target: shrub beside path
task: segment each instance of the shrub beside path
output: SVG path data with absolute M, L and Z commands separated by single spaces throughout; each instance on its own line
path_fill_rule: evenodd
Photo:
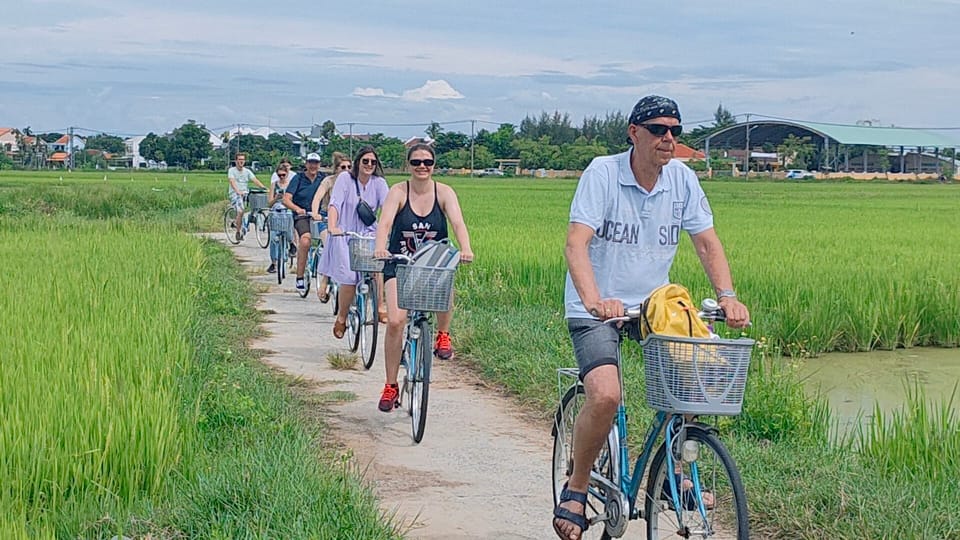
M 306 300 L 297 296 L 292 275 L 278 287 L 275 274 L 265 274 L 268 252 L 258 247 L 252 237 L 232 249 L 252 280 L 263 287 L 257 307 L 266 312 L 265 335 L 251 346 L 268 351 L 263 360 L 289 374 L 314 382 L 316 392 L 324 396 L 329 410 L 324 416 L 333 437 L 352 450 L 354 464 L 363 472 L 379 498 L 384 512 L 402 523 L 406 538 L 459 540 L 474 539 L 540 539 L 556 537 L 552 531 L 551 458 L 550 422 L 532 422 L 520 416 L 511 400 L 485 388 L 475 375 L 456 361 L 434 360 L 427 425 L 423 441 L 418 445 L 412 442 L 410 420 L 403 408 L 385 415 L 376 408 L 384 380 L 382 338 L 386 326 L 380 326 L 381 346 L 374 364 L 369 372 L 358 362 L 353 370 L 335 370 L 327 359 L 330 353 L 347 352 L 347 341 L 334 339 L 331 329 L 334 319 L 330 305 L 319 303 L 313 290 Z M 224 241 L 222 233 L 213 237 Z

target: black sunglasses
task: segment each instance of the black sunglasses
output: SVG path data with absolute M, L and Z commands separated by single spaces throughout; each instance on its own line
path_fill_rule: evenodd
M 363 165 L 377 165 L 378 161 L 377 159 L 372 159 L 364 158 L 360 160 Z
M 429 167 L 433 166 L 435 163 L 435 159 L 410 159 L 409 164 L 414 167 L 418 167 L 422 165 Z
M 278 176 L 280 178 L 285 178 L 287 175 L 287 173 L 278 173 L 277 177 Z
M 350 169 L 351 166 L 348 164 L 343 164 L 339 166 L 340 171 L 341 170 L 346 170 Z
M 670 126 L 662 124 L 650 123 L 643 123 L 638 124 L 643 127 L 653 135 L 657 137 L 664 137 L 669 132 L 675 138 L 680 136 L 683 131 L 682 125 L 678 125 Z

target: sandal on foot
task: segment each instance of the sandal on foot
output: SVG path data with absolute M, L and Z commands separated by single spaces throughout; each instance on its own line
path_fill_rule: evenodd
M 385 324 L 388 322 L 388 315 L 386 311 L 379 311 L 378 313 L 379 321 L 380 323 Z
M 683 482 L 687 481 L 692 483 L 687 476 L 679 474 L 674 474 L 675 481 L 678 487 L 681 491 L 681 503 L 684 509 L 688 511 L 696 510 L 698 506 L 693 490 L 693 486 L 683 488 Z M 670 508 L 674 510 L 674 507 L 671 495 L 669 479 L 664 479 L 661 495 L 661 499 L 667 501 Z M 704 506 L 706 510 L 712 510 L 714 505 L 708 504 L 704 501 Z M 709 490 L 701 490 L 701 498 L 705 498 L 704 496 L 711 493 Z
M 557 520 L 564 520 L 580 528 L 580 538 L 587 531 L 589 524 L 585 516 L 587 497 L 586 493 L 578 492 L 570 490 L 565 483 L 560 496 L 559 501 L 554 510 L 554 517 L 553 526 L 555 531 L 558 536 L 564 539 L 570 538 L 570 536 L 564 534 L 562 530 L 558 527 Z M 584 513 L 577 514 L 559 505 L 569 501 L 577 502 L 583 505 L 584 509 Z
M 337 320 L 334 324 L 333 328 L 333 332 L 334 336 L 338 339 L 342 339 L 345 333 L 346 329 L 346 322 Z
M 329 294 L 325 291 L 318 291 L 318 298 L 320 302 L 326 304 L 329 300 Z

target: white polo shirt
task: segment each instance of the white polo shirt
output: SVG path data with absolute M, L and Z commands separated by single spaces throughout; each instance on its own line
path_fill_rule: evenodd
M 677 250 L 681 230 L 693 236 L 713 227 L 713 216 L 708 202 L 695 173 L 680 161 L 674 159 L 664 166 L 652 191 L 648 192 L 637 183 L 630 166 L 631 149 L 620 154 L 595 158 L 581 176 L 571 205 L 570 222 L 587 225 L 596 231 L 589 245 L 589 256 L 600 293 L 602 298 L 620 298 L 627 308 L 638 307 L 654 289 L 669 282 L 669 272 Z M 590 318 L 567 272 L 564 297 L 566 318 Z

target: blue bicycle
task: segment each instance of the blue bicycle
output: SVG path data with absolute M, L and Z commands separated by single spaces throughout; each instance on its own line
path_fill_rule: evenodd
M 344 233 L 348 236 L 349 261 L 351 270 L 360 274 L 353 303 L 349 310 L 347 324 L 349 335 L 350 351 L 355 352 L 359 350 L 364 368 L 369 370 L 372 366 L 376 355 L 379 327 L 378 307 L 380 296 L 377 280 L 374 274 L 382 271 L 384 262 L 373 258 L 373 252 L 375 237 L 362 235 L 349 231 Z
M 323 248 L 320 239 L 320 233 L 322 230 L 323 220 L 314 220 L 311 212 L 306 212 L 306 217 L 310 219 L 311 245 L 307 254 L 307 261 L 304 271 L 304 289 L 298 289 L 298 293 L 301 298 L 306 298 L 309 293 L 311 285 L 311 281 L 313 277 L 319 276 L 319 264 Z
M 291 212 L 285 208 L 281 210 L 274 210 L 270 212 L 269 223 L 270 238 L 269 240 L 271 248 L 272 260 L 276 267 L 278 284 L 281 284 L 286 275 L 288 268 L 292 268 L 293 258 L 288 255 L 289 247 L 293 240 L 293 216 Z
M 413 439 L 417 444 L 422 440 L 426 424 L 430 378 L 433 356 L 433 324 L 431 318 L 432 312 L 446 312 L 452 308 L 452 293 L 459 252 L 451 247 L 445 254 L 446 262 L 439 264 L 421 264 L 406 255 L 393 254 L 391 259 L 407 264 L 398 264 L 396 268 L 398 307 L 407 310 L 407 320 L 404 330 L 400 368 L 403 372 L 399 404 L 406 404 L 406 410 L 411 418 Z
M 627 418 L 621 370 L 621 402 L 606 441 L 592 468 L 585 509 L 589 530 L 596 525 L 602 526 L 601 539 L 622 538 L 631 519 L 646 519 L 648 539 L 673 538 L 749 538 L 747 499 L 739 472 L 731 455 L 719 438 L 717 428 L 698 421 L 698 415 L 736 415 L 740 413 L 752 347 L 753 339 L 703 339 L 672 337 L 651 334 L 641 341 L 635 324 L 640 310 L 629 310 L 626 317 L 607 320 L 611 323 L 624 322 L 624 335 L 641 343 L 643 353 L 647 404 L 657 410 L 631 472 L 627 439 Z M 573 470 L 573 426 L 584 400 L 584 391 L 577 368 L 558 369 L 558 386 L 563 393 L 555 416 L 553 464 L 554 502 L 559 504 L 561 492 Z M 724 314 L 713 299 L 706 299 L 699 316 L 707 321 L 724 322 Z M 654 448 L 662 434 L 663 440 L 650 462 L 646 483 L 641 497 L 641 481 Z M 563 382 L 572 378 L 572 384 Z

